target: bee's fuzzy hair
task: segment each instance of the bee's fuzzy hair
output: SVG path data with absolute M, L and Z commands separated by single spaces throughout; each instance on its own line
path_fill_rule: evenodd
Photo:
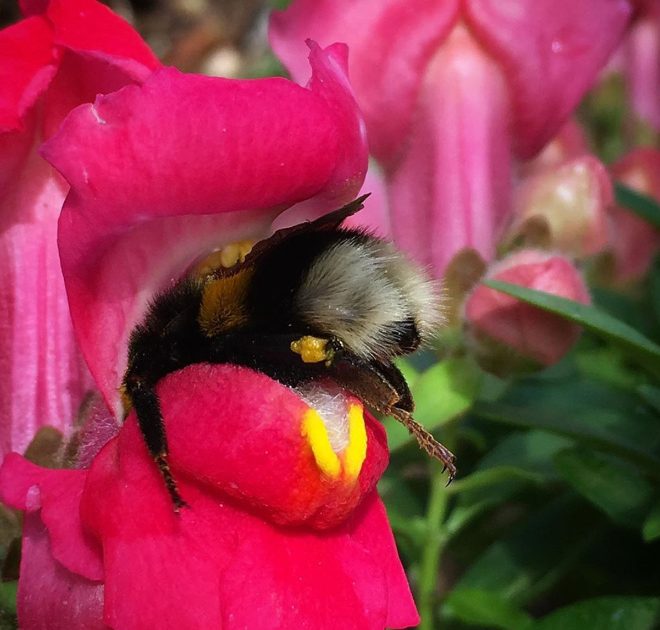
M 437 286 L 428 276 L 388 242 L 360 233 L 356 233 L 334 243 L 315 258 L 302 279 L 295 296 L 295 306 L 302 319 L 312 326 L 335 335 L 355 354 L 366 359 L 385 359 L 401 353 L 398 346 L 401 330 L 412 323 L 422 341 L 427 341 L 442 320 L 441 296 Z

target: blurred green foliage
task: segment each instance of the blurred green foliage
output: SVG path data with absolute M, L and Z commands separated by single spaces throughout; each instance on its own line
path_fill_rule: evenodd
M 459 476 L 449 487 L 435 462 L 426 462 L 401 428 L 386 423 L 391 436 L 392 462 L 381 487 L 423 617 L 421 628 L 465 629 L 488 628 L 518 629 L 641 630 L 660 627 L 660 323 L 660 261 L 651 270 L 644 285 L 626 294 L 595 287 L 591 307 L 497 281 L 489 285 L 582 325 L 585 331 L 577 347 L 556 366 L 525 376 L 498 379 L 481 371 L 461 345 L 453 345 L 449 356 L 414 357 L 402 365 L 418 404 L 417 417 L 458 455 Z M 617 186 L 618 201 L 657 225 L 660 208 L 654 201 Z

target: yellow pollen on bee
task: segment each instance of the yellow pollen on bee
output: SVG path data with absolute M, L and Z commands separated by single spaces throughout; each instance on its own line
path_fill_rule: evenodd
M 128 393 L 125 386 L 123 384 L 119 389 L 120 399 L 122 403 L 123 412 L 125 417 L 129 414 L 133 407 L 133 402 Z
M 195 267 L 194 271 L 195 275 L 203 276 L 211 274 L 220 267 L 227 269 L 244 262 L 246 257 L 252 249 L 254 242 L 249 240 L 244 240 L 231 243 L 212 253 L 207 256 Z
M 349 443 L 344 452 L 344 469 L 347 476 L 354 479 L 358 477 L 366 457 L 367 449 L 367 436 L 363 413 L 363 409 L 361 405 L 351 404 L 348 411 L 349 431 Z
M 245 258 L 250 252 L 253 246 L 253 241 L 244 240 L 228 244 L 220 250 L 220 264 L 225 268 L 229 268 L 240 262 L 240 263 L 244 262 Z
M 321 338 L 310 336 L 304 336 L 290 343 L 290 349 L 295 353 L 300 355 L 303 363 L 317 363 L 329 359 L 327 348 L 327 340 Z
M 302 435 L 306 438 L 310 446 L 317 465 L 322 472 L 334 479 L 338 478 L 341 472 L 341 462 L 338 456 L 332 448 L 325 425 L 321 417 L 315 409 L 310 408 L 304 413 L 301 430 Z
M 339 455 L 333 450 L 324 421 L 316 410 L 311 408 L 304 413 L 301 428 L 301 434 L 308 441 L 318 468 L 326 475 L 332 479 L 338 479 L 343 472 L 346 479 L 352 482 L 356 480 L 360 473 L 367 454 L 367 436 L 362 406 L 357 404 L 350 404 L 348 411 L 348 421 L 349 443 Z

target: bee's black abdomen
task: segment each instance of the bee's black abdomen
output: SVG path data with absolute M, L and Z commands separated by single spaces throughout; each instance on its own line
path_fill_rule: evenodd
M 129 346 L 129 362 L 126 379 L 136 375 L 153 385 L 167 374 L 190 364 L 201 361 L 206 350 L 207 341 L 200 330 L 197 320 L 201 301 L 201 289 L 199 283 L 192 281 L 182 281 L 169 290 L 158 295 L 154 300 L 143 323 L 135 329 L 131 336 Z

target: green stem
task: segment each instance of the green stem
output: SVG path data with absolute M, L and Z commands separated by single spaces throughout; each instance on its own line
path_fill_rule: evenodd
M 418 600 L 421 619 L 420 630 L 433 630 L 435 626 L 434 621 L 434 611 L 437 601 L 437 586 L 439 574 L 438 567 L 441 554 L 448 538 L 444 525 L 446 511 L 449 495 L 446 490 L 446 476 L 436 461 L 430 463 L 432 470 L 430 477 L 431 487 L 426 517 L 427 539 L 421 559 Z

